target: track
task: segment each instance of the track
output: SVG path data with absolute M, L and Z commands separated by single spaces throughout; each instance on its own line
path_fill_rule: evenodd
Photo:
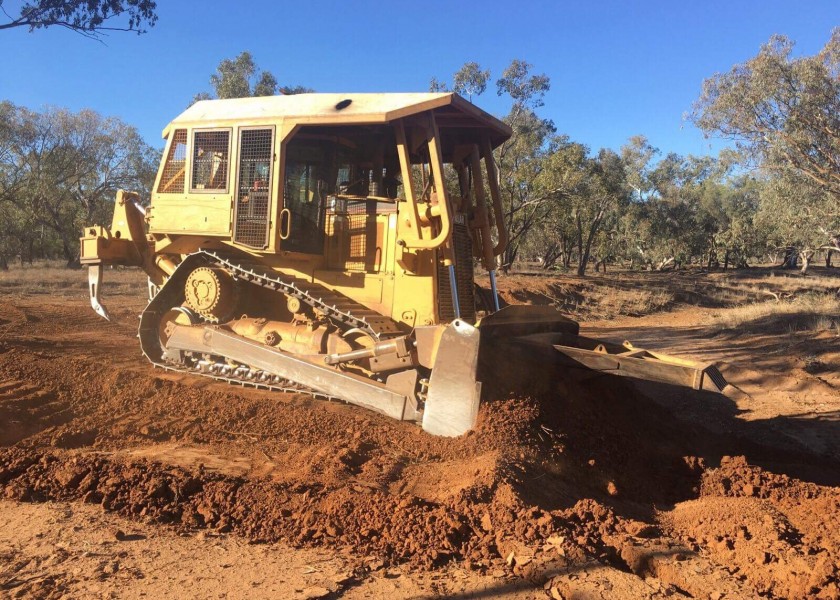
M 202 265 L 222 268 L 233 274 L 236 280 L 267 289 L 282 295 L 295 298 L 345 330 L 355 329 L 365 333 L 375 340 L 402 333 L 395 322 L 346 297 L 317 284 L 286 276 L 268 270 L 255 263 L 243 262 L 219 252 L 204 250 L 190 255 L 180 264 L 141 314 L 139 337 L 144 355 L 157 367 L 167 370 L 185 372 L 237 385 L 294 393 L 306 393 L 318 398 L 337 400 L 341 399 L 308 388 L 265 372 L 244 366 L 232 366 L 222 357 L 215 357 L 211 360 L 188 359 L 183 364 L 165 360 L 159 339 L 160 320 L 173 307 L 180 306 L 184 299 L 183 288 L 189 273 Z

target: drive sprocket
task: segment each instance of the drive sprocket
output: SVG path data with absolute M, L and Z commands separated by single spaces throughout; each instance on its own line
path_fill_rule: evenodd
M 239 290 L 236 280 L 229 272 L 222 268 L 201 266 L 195 269 L 190 273 L 185 284 L 184 292 L 186 305 L 210 322 L 222 322 L 232 317 L 239 301 Z

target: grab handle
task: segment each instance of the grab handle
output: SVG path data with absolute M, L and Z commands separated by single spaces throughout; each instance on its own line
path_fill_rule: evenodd
M 286 240 L 289 238 L 291 231 L 291 211 L 287 208 L 283 208 L 280 213 L 280 228 L 279 235 L 281 240 Z

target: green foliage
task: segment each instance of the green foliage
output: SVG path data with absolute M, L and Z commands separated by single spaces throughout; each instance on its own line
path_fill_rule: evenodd
M 779 176 L 766 179 L 760 189 L 760 202 L 756 217 L 756 226 L 766 233 L 766 242 L 769 250 L 796 247 L 805 269 L 816 251 L 825 245 L 830 245 L 840 230 L 840 216 L 837 198 L 801 175 L 793 171 L 787 171 Z
M 429 88 L 429 92 L 435 93 L 446 92 L 450 91 L 446 83 L 439 80 L 434 76 L 430 81 Z
M 454 80 L 453 91 L 463 96 L 466 95 L 471 102 L 473 97 L 481 95 L 486 89 L 490 76 L 490 70 L 482 70 L 479 64 L 475 62 L 466 62 L 460 70 L 455 73 Z
M 531 74 L 532 65 L 522 60 L 514 59 L 508 67 L 503 71 L 502 75 L 496 82 L 498 96 L 506 95 L 513 100 L 515 109 L 535 109 L 544 105 L 543 98 L 550 88 L 550 78 L 544 74 Z
M 215 73 L 210 76 L 210 83 L 214 90 L 216 98 L 223 99 L 278 95 L 276 94 L 289 95 L 312 92 L 314 90 L 301 86 L 279 85 L 277 78 L 269 71 L 260 70 L 249 51 L 243 51 L 235 59 L 225 59 L 220 62 Z M 213 99 L 213 95 L 206 92 L 201 92 L 193 97 L 192 103 L 202 100 Z
M 97 38 L 107 31 L 131 31 L 139 34 L 146 33 L 144 27 L 153 27 L 157 20 L 155 0 L 37 0 L 23 3 L 17 16 L 13 17 L 3 10 L 8 21 L 0 23 L 0 30 L 27 26 L 30 32 L 39 29 L 56 26 L 73 30 L 88 37 Z M 0 8 L 4 3 L 0 0 Z M 114 23 L 120 19 L 119 24 Z
M 760 195 L 757 223 L 768 231 L 767 243 L 796 247 L 803 261 L 804 270 L 815 249 L 831 242 L 840 230 L 840 28 L 835 28 L 825 47 L 815 55 L 797 58 L 792 57 L 794 43 L 784 36 L 774 35 L 755 57 L 723 74 L 717 74 L 704 83 L 702 95 L 695 104 L 693 118 L 696 124 L 708 134 L 716 134 L 735 141 L 742 158 L 760 169 L 763 185 Z
M 268 71 L 259 71 L 250 52 L 244 51 L 234 59 L 225 59 L 220 62 L 217 68 L 217 72 L 211 75 L 210 82 L 215 91 L 216 97 L 221 99 L 238 98 L 257 96 L 273 95 L 277 93 L 277 79 Z
M 693 118 L 700 128 L 710 134 L 718 134 L 735 141 L 744 155 L 769 170 L 778 171 L 792 169 L 820 188 L 840 198 L 840 28 L 836 28 L 824 48 L 815 56 L 792 58 L 793 42 L 781 35 L 774 35 L 761 49 L 757 56 L 733 68 L 727 73 L 715 75 L 704 83 L 702 95 L 695 104 Z
M 490 70 L 482 70 L 481 66 L 476 62 L 466 62 L 453 76 L 453 84 L 451 90 L 446 82 L 441 81 L 434 77 L 430 80 L 429 91 L 434 93 L 441 92 L 454 92 L 462 96 L 466 96 L 472 103 L 473 96 L 478 96 L 484 93 L 491 75 Z
M 115 118 L 106 118 L 88 109 L 75 113 L 60 109 L 51 109 L 38 113 L 6 102 L 0 105 L 0 195 L 0 252 L 5 256 L 17 254 L 27 258 L 63 256 L 70 265 L 78 261 L 78 239 L 82 226 L 92 222 L 108 222 L 113 211 L 112 203 L 117 189 L 132 189 L 148 197 L 155 175 L 160 153 L 146 145 L 136 129 Z
M 508 269 L 518 257 L 520 249 L 527 242 L 530 231 L 550 213 L 549 201 L 553 195 L 540 188 L 539 179 L 546 157 L 550 155 L 550 146 L 556 131 L 554 125 L 550 120 L 539 117 L 532 108 L 540 103 L 542 97 L 549 87 L 549 81 L 546 77 L 543 83 L 529 88 L 518 87 L 512 83 L 510 89 L 519 89 L 522 93 L 516 92 L 510 112 L 503 120 L 511 127 L 514 135 L 497 149 L 495 158 L 498 166 L 506 226 L 509 234 L 509 243 L 501 259 L 503 268 Z M 516 73 L 521 81 L 529 81 L 533 79 L 529 71 L 531 67 L 523 61 L 514 60 L 505 71 L 508 75 Z M 501 94 L 505 93 L 502 86 L 497 83 Z

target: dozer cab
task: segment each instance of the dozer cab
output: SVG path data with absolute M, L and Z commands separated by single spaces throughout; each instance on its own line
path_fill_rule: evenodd
M 102 317 L 110 318 L 100 299 L 104 265 L 129 265 L 143 268 L 149 279 L 150 302 L 140 317 L 139 338 L 143 353 L 155 366 L 270 389 L 304 391 L 366 407 L 398 420 L 417 421 L 429 433 L 455 437 L 474 427 L 481 398 L 479 353 L 502 339 L 552 345 L 569 365 L 700 388 L 709 385 L 721 389 L 725 384 L 716 369 L 633 348 L 580 337 L 577 324 L 550 307 L 499 306 L 494 267 L 508 240 L 493 150 L 512 135 L 507 125 L 453 93 L 392 94 L 308 94 L 196 102 L 163 130 L 166 145 L 148 208 L 135 193 L 119 191 L 111 227 L 89 226 L 81 239 L 81 262 L 89 266 L 90 304 Z M 473 273 L 478 266 L 489 273 L 490 290 L 478 289 Z

